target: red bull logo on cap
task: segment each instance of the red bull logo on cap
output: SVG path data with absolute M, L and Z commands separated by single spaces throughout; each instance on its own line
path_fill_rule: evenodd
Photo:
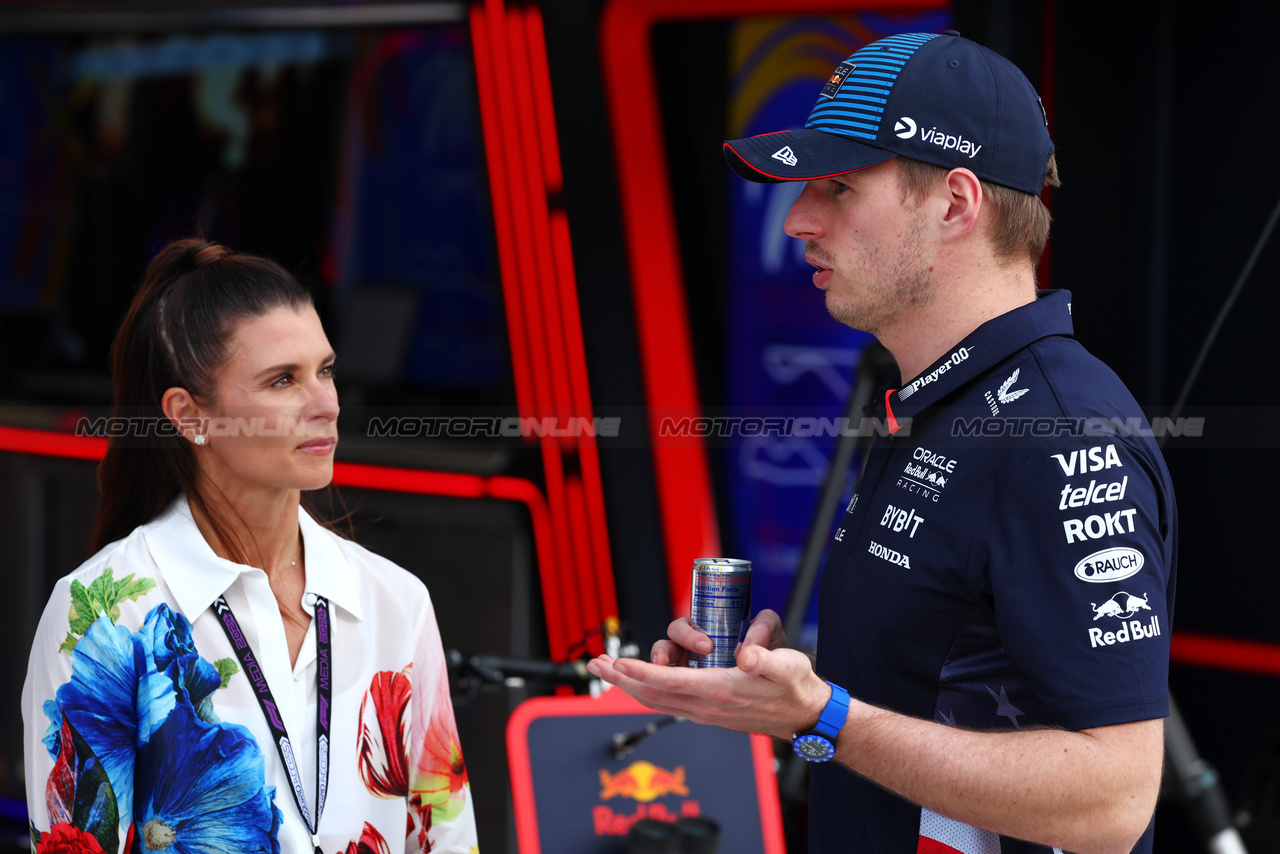
M 601 801 L 620 797 L 629 798 L 638 802 L 631 814 L 616 812 L 607 804 L 599 804 L 591 810 L 596 836 L 611 836 L 626 835 L 636 821 L 645 818 L 671 822 L 683 816 L 700 816 L 700 804 L 695 800 L 688 799 L 690 790 L 687 784 L 685 768 L 680 765 L 669 771 L 642 759 L 615 773 L 601 769 L 599 773 Z M 656 801 L 669 796 L 678 796 L 686 799 L 672 806 Z
M 820 93 L 821 97 L 830 98 L 834 98 L 839 91 L 845 81 L 857 66 L 846 61 L 840 64 L 835 70 Z

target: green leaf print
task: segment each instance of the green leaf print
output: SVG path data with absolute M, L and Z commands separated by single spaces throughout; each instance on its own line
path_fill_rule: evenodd
M 69 612 L 69 633 L 59 650 L 68 653 L 73 651 L 79 639 L 100 615 L 106 614 L 113 623 L 120 617 L 119 603 L 128 600 L 136 600 L 155 588 L 156 582 L 150 578 L 135 579 L 133 572 L 117 581 L 113 575 L 113 568 L 108 567 L 87 588 L 78 580 L 72 582 L 70 591 L 71 601 Z
M 71 633 L 77 635 L 84 635 L 97 616 L 88 591 L 80 581 L 76 580 L 71 582 L 71 604 L 69 614 L 69 628 Z
M 225 657 L 214 662 L 214 666 L 222 680 L 220 688 L 226 688 L 232 676 L 240 671 L 234 659 L 229 657 Z
M 128 600 L 136 600 L 156 586 L 155 581 L 149 578 L 135 580 L 132 573 L 118 581 L 114 580 L 112 567 L 107 567 L 99 578 L 92 582 L 87 591 L 91 601 L 100 613 L 106 613 L 113 623 L 119 618 L 119 603 Z

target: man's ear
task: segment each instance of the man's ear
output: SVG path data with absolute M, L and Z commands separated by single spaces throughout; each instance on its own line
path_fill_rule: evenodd
M 186 389 L 179 387 L 171 387 L 164 392 L 161 401 L 161 410 L 174 426 L 188 441 L 195 442 L 195 436 L 205 437 L 200 443 L 207 440 L 206 418 L 202 409 Z
M 980 180 L 970 170 L 963 168 L 951 169 L 946 178 L 945 183 L 949 205 L 942 222 L 943 239 L 948 241 L 958 239 L 976 229 L 985 199 Z

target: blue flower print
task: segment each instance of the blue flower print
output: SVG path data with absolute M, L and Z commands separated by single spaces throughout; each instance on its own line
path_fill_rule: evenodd
M 43 710 L 51 722 L 42 740 L 50 756 L 56 759 L 61 749 L 62 711 L 55 700 L 46 700 L 43 705 Z
M 138 752 L 134 806 L 135 836 L 133 851 L 138 854 L 162 850 L 166 854 L 213 854 L 220 851 L 279 853 L 278 830 L 282 815 L 274 803 L 275 788 L 264 785 L 264 759 L 256 742 L 244 727 L 232 724 L 209 724 L 200 720 L 190 708 L 179 703 L 169 715 L 164 724 Z
M 170 679 L 156 672 L 153 664 L 127 628 L 115 626 L 105 614 L 92 624 L 73 652 L 73 671 L 71 680 L 59 688 L 56 696 L 61 715 L 71 722 L 105 770 L 117 798 L 121 814 L 128 814 L 134 779 L 134 756 L 139 745 L 151 737 L 175 704 L 176 696 Z M 61 743 L 56 734 L 51 742 L 56 746 Z M 61 721 L 55 718 L 51 726 L 60 727 Z
M 210 697 L 221 685 L 221 677 L 215 667 L 199 655 L 192 638 L 191 625 L 185 616 L 173 610 L 164 602 L 151 610 L 138 634 L 144 647 L 154 662 L 155 670 L 168 676 L 177 692 L 188 700 L 201 719 L 211 723 L 219 722 L 213 711 Z

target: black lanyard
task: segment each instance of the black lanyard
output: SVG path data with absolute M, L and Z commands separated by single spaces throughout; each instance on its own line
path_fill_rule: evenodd
M 311 833 L 317 854 L 321 854 L 318 837 L 318 825 L 325 803 L 327 786 L 330 733 L 330 707 L 332 695 L 330 627 L 328 601 L 317 594 L 315 606 L 318 688 L 317 717 L 317 803 L 314 823 L 308 809 L 300 774 L 289 737 L 261 667 L 249 646 L 228 603 L 221 595 L 213 603 L 216 614 L 255 690 L 255 694 L 271 732 L 282 762 L 289 775 L 295 802 Z

